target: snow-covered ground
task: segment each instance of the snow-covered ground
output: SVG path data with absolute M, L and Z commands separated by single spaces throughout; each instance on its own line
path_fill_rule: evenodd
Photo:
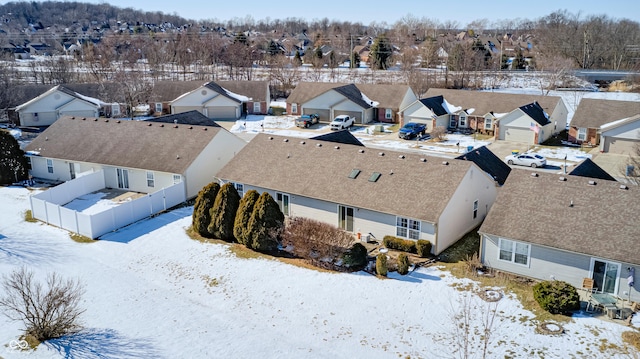
M 0 273 L 6 274 L 25 265 L 41 278 L 53 270 L 67 277 L 77 277 L 87 286 L 82 304 L 86 311 L 81 318 L 85 328 L 76 334 L 40 345 L 34 353 L 11 350 L 8 344 L 21 334 L 21 324 L 0 316 L 0 356 L 6 358 L 231 358 L 457 358 L 460 339 L 456 317 L 470 307 L 472 331 L 470 349 L 473 357 L 480 357 L 482 318 L 493 310 L 498 314 L 490 332 L 489 358 L 528 358 L 534 356 L 548 358 L 627 358 L 615 346 L 622 347 L 621 333 L 631 328 L 582 314 L 563 325 L 566 333 L 558 336 L 538 334 L 531 314 L 510 294 L 494 303 L 483 302 L 476 294 L 459 288 L 479 286 L 471 280 L 454 278 L 450 273 L 438 268 L 419 269 L 408 276 L 390 275 L 390 279 L 380 279 L 365 273 L 328 273 L 298 267 L 267 258 L 239 259 L 224 244 L 205 244 L 189 239 L 184 231 L 191 223 L 191 207 L 182 208 L 137 223 L 90 244 L 73 242 L 65 231 L 44 224 L 24 222 L 23 213 L 28 207 L 29 190 L 18 187 L 0 187 L 0 212 L 4 213 L 0 227 Z M 640 329 L 640 320 L 636 318 L 633 325 Z M 99 203 L 99 195 L 87 200 Z

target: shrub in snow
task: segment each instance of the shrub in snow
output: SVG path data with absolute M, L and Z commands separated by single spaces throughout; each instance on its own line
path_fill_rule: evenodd
M 408 257 L 405 253 L 400 253 L 397 259 L 397 272 L 402 275 L 406 275 L 408 273 L 410 264 Z
M 416 241 L 410 240 L 406 240 L 401 238 L 390 236 L 385 236 L 383 239 L 383 243 L 386 248 L 398 250 L 411 253 L 416 253 Z
M 235 186 L 231 183 L 225 183 L 220 189 L 217 194 L 211 213 L 211 221 L 207 231 L 217 238 L 230 242 L 234 240 L 234 227 L 235 217 L 239 206 L 240 198 Z
M 24 153 L 20 148 L 18 141 L 13 137 L 9 131 L 4 130 L 0 130 L 0 185 L 6 185 L 28 179 L 27 160 Z
M 360 269 L 364 267 L 367 263 L 368 255 L 366 247 L 362 243 L 357 242 L 343 255 L 343 261 L 346 267 L 356 269 Z
M 431 254 L 431 250 L 432 246 L 431 242 L 427 240 L 418 240 L 416 243 L 416 251 L 419 256 L 423 258 L 427 257 Z
M 278 240 L 284 224 L 284 215 L 275 201 L 266 191 L 260 196 L 255 204 L 251 217 L 248 222 L 247 235 L 247 241 L 246 245 L 253 250 L 264 252 L 269 252 L 275 250 L 278 245 Z
M 312 219 L 299 217 L 295 217 L 289 219 L 282 237 L 282 246 L 295 256 L 309 260 L 316 265 L 318 265 L 317 261 L 333 263 L 338 263 L 354 241 L 353 233 L 349 233 L 335 226 Z
M 580 309 L 580 302 L 578 293 L 575 287 L 563 281 L 546 281 L 536 284 L 533 288 L 533 294 L 535 299 L 540 305 L 544 309 L 553 314 L 569 314 L 573 311 Z
M 212 182 L 199 191 L 198 195 L 195 202 L 192 218 L 192 227 L 196 232 L 205 237 L 212 237 L 208 230 L 209 225 L 211 221 L 211 209 L 212 209 L 218 192 L 220 188 L 219 183 Z
M 242 244 L 247 245 L 247 237 L 248 232 L 247 230 L 250 218 L 253 212 L 254 207 L 259 197 L 259 193 L 255 190 L 248 190 L 245 194 L 240 200 L 238 209 L 236 213 L 234 224 L 233 232 L 234 236 L 238 242 Z
M 376 273 L 379 275 L 383 276 L 387 276 L 388 270 L 387 258 L 386 254 L 382 253 L 378 255 L 376 259 Z

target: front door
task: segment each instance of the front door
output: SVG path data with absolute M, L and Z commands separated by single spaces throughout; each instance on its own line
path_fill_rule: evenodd
M 346 207 L 341 205 L 338 207 L 339 215 L 339 227 L 344 230 L 349 232 L 353 232 L 353 221 L 354 209 L 351 207 Z
M 76 177 L 75 167 L 74 163 L 69 163 L 70 178 L 73 179 L 77 178 Z
M 594 259 L 592 262 L 592 279 L 594 280 L 594 284 L 598 292 L 613 294 L 617 293 L 616 292 L 616 284 L 620 269 L 620 264 L 616 263 L 608 262 L 602 260 L 598 260 Z
M 123 189 L 128 189 L 129 187 L 128 174 L 128 170 L 118 168 L 117 170 L 117 174 L 118 188 Z

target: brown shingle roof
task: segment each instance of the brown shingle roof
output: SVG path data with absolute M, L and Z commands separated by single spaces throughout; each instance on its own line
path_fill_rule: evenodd
M 377 108 L 389 108 L 398 110 L 406 93 L 411 89 L 408 85 L 400 84 L 355 84 L 356 87 L 370 99 L 379 103 Z M 331 89 L 349 85 L 345 83 L 307 82 L 300 82 L 287 99 L 287 103 L 304 103 Z
M 609 100 L 582 98 L 570 123 L 571 127 L 592 128 L 598 128 L 603 124 L 633 116 L 640 113 L 640 101 L 625 101 Z
M 620 189 L 621 183 L 573 176 L 563 176 L 567 181 L 559 181 L 560 175 L 537 172 L 538 176 L 534 177 L 529 170 L 512 170 L 480 229 L 483 233 L 559 249 L 640 265 L 640 226 L 637 221 L 640 211 L 640 188 L 633 186 L 627 189 Z M 589 185 L 590 180 L 595 181 L 596 185 Z
M 475 166 L 471 161 L 447 160 L 448 165 L 443 165 L 443 159 L 425 156 L 308 139 L 290 138 L 265 134 L 259 134 L 246 145 L 217 175 L 221 179 L 288 193 L 390 214 L 406 216 L 435 223 L 470 167 Z M 347 177 L 355 169 L 360 169 L 360 173 L 354 180 Z M 369 178 L 375 172 L 382 174 L 376 182 L 370 182 Z
M 44 157 L 75 161 L 176 173 L 183 173 L 218 133 L 225 130 L 217 127 L 192 126 L 164 124 L 139 121 L 117 120 L 113 119 L 75 118 L 66 116 L 56 121 L 26 147 L 26 151 L 34 151 Z
M 522 106 L 537 102 L 550 116 L 562 98 L 555 96 L 549 96 L 518 94 L 473 91 L 467 90 L 455 90 L 436 88 L 430 88 L 423 97 L 432 97 L 442 95 L 447 102 L 455 106 L 459 106 L 465 109 L 474 108 L 472 115 L 478 116 L 482 116 L 490 112 L 502 114 L 508 113 Z

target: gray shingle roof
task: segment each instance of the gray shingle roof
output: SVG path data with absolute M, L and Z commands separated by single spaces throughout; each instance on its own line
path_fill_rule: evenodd
M 524 106 L 519 107 L 520 109 L 535 121 L 542 126 L 544 126 L 550 123 L 547 115 L 542 108 L 537 102 L 533 102 L 535 103 L 528 104 Z
M 566 176 L 537 172 L 537 177 L 532 176 L 529 170 L 512 170 L 504 186 L 499 191 L 497 197 L 479 232 L 539 245 L 640 265 L 640 226 L 637 221 L 640 211 L 640 188 L 633 186 L 621 190 L 621 183 L 573 176 Z M 590 180 L 595 181 L 596 185 L 589 185 Z M 563 176 L 567 181 L 558 180 Z
M 200 112 L 196 110 L 186 112 L 155 117 L 154 118 L 146 119 L 146 121 L 150 122 L 167 123 L 172 124 L 193 125 L 204 126 L 221 127 L 215 121 L 205 116 Z
M 446 110 L 443 105 L 444 101 L 444 97 L 441 95 L 439 96 L 430 97 L 419 100 L 422 104 L 431 110 L 436 116 L 440 116 L 448 114 L 447 108 Z
M 572 127 L 589 128 L 598 128 L 604 124 L 636 115 L 640 113 L 640 101 L 625 101 L 609 100 L 582 98 L 573 116 L 570 124 Z
M 183 173 L 218 133 L 225 130 L 219 127 L 213 127 L 178 125 L 170 125 L 140 121 L 118 120 L 112 119 L 76 118 L 67 116 L 56 121 L 28 145 L 24 150 L 38 152 L 40 156 L 73 161 L 93 163 L 174 173 Z
M 507 165 L 504 161 L 499 158 L 485 146 L 482 146 L 457 157 L 456 159 L 472 161 L 491 176 L 496 181 L 501 185 L 503 185 L 511 171 L 511 167 Z
M 353 84 L 361 93 L 364 93 L 370 100 L 378 102 L 378 108 L 389 108 L 398 110 L 406 93 L 411 89 L 408 85 L 400 84 Z M 287 103 L 304 103 L 331 89 L 338 88 L 350 84 L 342 83 L 310 82 L 300 82 L 287 99 Z
M 308 139 L 291 138 L 265 134 L 258 134 L 216 175 L 222 179 L 283 192 L 385 213 L 400 215 L 435 223 L 470 167 L 475 166 L 471 161 L 449 160 L 445 166 L 442 158 L 375 149 Z M 353 180 L 347 176 L 356 168 L 362 172 Z M 382 174 L 376 182 L 370 182 L 369 178 L 375 172 Z

